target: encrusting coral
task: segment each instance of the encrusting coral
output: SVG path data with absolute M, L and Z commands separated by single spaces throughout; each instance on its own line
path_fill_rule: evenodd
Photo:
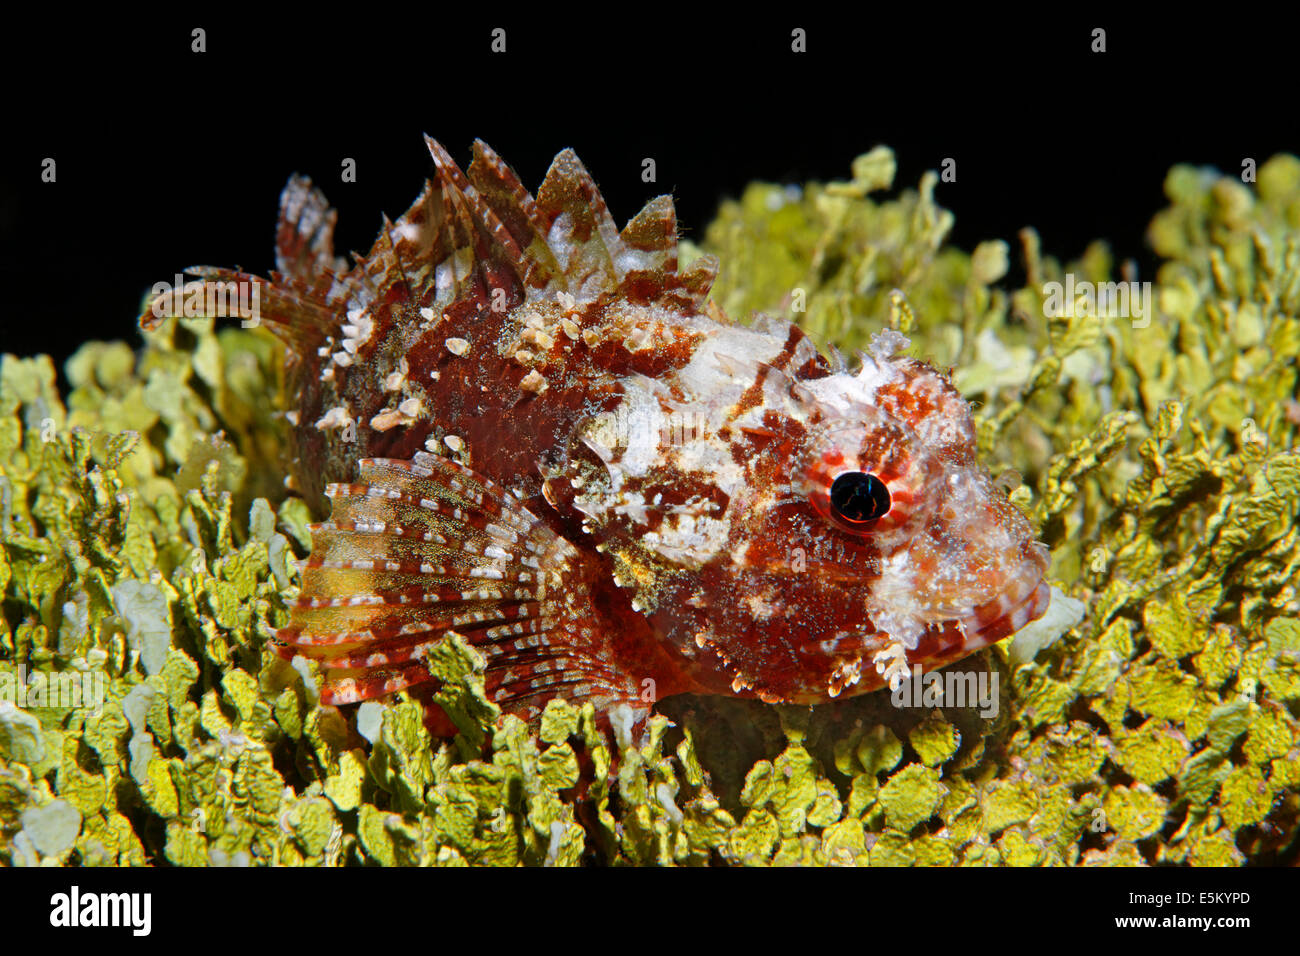
M 855 161 L 850 181 L 794 189 L 755 183 L 708 228 L 702 245 L 724 263 L 712 296 L 732 316 L 761 311 L 797 320 L 822 343 L 852 350 L 885 324 L 910 336 L 914 354 L 956 369 L 954 382 L 975 405 L 982 456 L 1011 475 L 1011 493 L 1050 547 L 1057 604 L 1082 616 L 1052 643 L 1016 638 L 949 670 L 1001 680 L 996 708 L 892 707 L 889 691 L 810 710 L 719 698 L 680 697 L 662 701 L 642 740 L 606 738 L 587 709 L 552 701 L 536 729 L 499 712 L 483 693 L 481 658 L 461 641 L 446 641 L 428 664 L 444 682 L 438 699 L 461 733 L 452 741 L 430 740 L 415 701 L 322 709 L 314 664 L 284 662 L 268 646 L 296 591 L 310 513 L 282 487 L 279 348 L 263 333 L 188 319 L 167 321 L 137 353 L 124 343 L 87 342 L 65 366 L 72 391 L 60 397 L 50 359 L 4 357 L 0 378 L 0 859 L 5 864 L 901 864 L 1233 864 L 1295 860 L 1300 781 L 1300 456 L 1293 448 L 1300 425 L 1300 159 L 1281 155 L 1261 165 L 1253 185 L 1189 166 L 1172 169 L 1148 238 L 1162 261 L 1146 312 L 1087 299 L 1118 271 L 1101 242 L 1067 265 L 1043 255 L 1031 230 L 1020 236 L 1026 284 L 1004 288 L 1012 250 L 996 240 L 967 253 L 944 244 L 953 216 L 933 203 L 934 175 L 891 200 L 869 198 L 893 185 L 894 156 L 881 147 Z M 1053 300 L 1058 289 L 1084 290 L 1074 302 Z

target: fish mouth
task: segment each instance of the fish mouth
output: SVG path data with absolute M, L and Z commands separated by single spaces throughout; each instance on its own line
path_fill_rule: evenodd
M 1051 593 L 1048 582 L 1040 574 L 1022 579 L 995 598 L 962 615 L 948 617 L 931 625 L 921 637 L 916 647 L 907 651 L 908 660 L 924 665 L 927 671 L 937 670 L 962 659 L 1013 634 L 1045 613 L 1050 603 Z
M 1009 636 L 1043 615 L 1050 604 L 1050 587 L 1044 578 L 1038 576 L 1033 587 L 1026 592 L 1013 588 L 949 623 L 964 636 L 964 642 L 968 648 L 987 646 Z

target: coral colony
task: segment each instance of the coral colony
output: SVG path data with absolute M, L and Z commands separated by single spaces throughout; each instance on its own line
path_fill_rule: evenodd
M 464 171 L 432 140 L 433 177 L 415 203 L 353 264 L 333 255 L 334 212 L 305 179 L 285 189 L 270 278 L 209 268 L 157 285 L 144 303 L 144 346 L 87 341 L 64 366 L 71 391 L 61 396 L 50 359 L 4 357 L 0 373 L 0 864 L 574 865 L 583 864 L 1233 864 L 1293 861 L 1300 778 L 1300 455 L 1296 454 L 1300 160 L 1282 155 L 1259 165 L 1256 183 L 1176 166 L 1147 237 L 1163 264 L 1145 283 L 1097 242 L 1071 263 L 1046 256 L 1032 230 L 1019 237 L 1026 284 L 1008 287 L 1009 245 L 990 240 L 965 253 L 944 243 L 954 219 L 933 201 L 934 173 L 893 196 L 894 155 L 882 147 L 854 161 L 851 180 L 792 188 L 755 183 L 692 243 L 679 240 L 671 201 L 656 198 L 619 230 L 578 158 L 562 151 L 535 195 L 481 142 Z M 112 919 L 72 888 L 67 918 Z

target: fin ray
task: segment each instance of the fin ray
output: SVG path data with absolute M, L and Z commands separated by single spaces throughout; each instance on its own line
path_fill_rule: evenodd
M 282 192 L 276 240 L 276 270 L 289 277 L 309 282 L 327 269 L 335 273 L 346 272 L 346 261 L 334 255 L 333 236 L 338 216 L 321 191 L 315 188 L 309 178 L 293 175 Z
M 511 307 L 527 299 L 552 299 L 564 292 L 583 304 L 609 294 L 685 312 L 702 310 L 717 272 L 716 258 L 702 255 L 686 269 L 679 269 L 676 216 L 671 198 L 663 195 L 649 202 L 620 233 L 591 175 L 570 148 L 557 154 L 534 199 L 509 167 L 483 141 L 476 141 L 467 175 L 438 141 L 425 137 L 436 171 L 418 198 L 395 223 L 385 219 L 371 250 L 349 266 L 333 249 L 337 213 L 307 177 L 292 176 L 281 195 L 276 242 L 276 270 L 269 281 L 235 270 L 197 269 L 209 279 L 257 282 L 267 326 L 301 358 L 314 357 L 326 341 L 345 338 L 344 325 L 376 304 L 402 303 L 443 314 L 454 305 L 466 319 L 477 315 L 493 289 L 505 287 Z M 396 321 L 400 310 L 385 308 L 370 316 L 377 324 Z M 152 312 L 157 296 L 140 317 L 142 327 L 155 328 L 161 320 Z M 385 326 L 377 326 L 372 341 L 382 337 Z
M 303 586 L 289 625 L 276 633 L 281 656 L 300 654 L 320 661 L 327 674 L 321 700 L 340 705 L 434 683 L 423 658 L 450 633 L 458 634 L 487 657 L 487 694 L 503 706 L 532 716 L 548 698 L 563 693 L 576 700 L 591 699 L 602 705 L 636 699 L 636 686 L 606 658 L 605 636 L 585 581 L 584 555 L 523 506 L 511 491 L 451 460 L 420 452 L 413 460 L 362 459 L 356 482 L 329 486 L 334 508 L 329 521 L 311 526 L 313 552 L 303 564 Z

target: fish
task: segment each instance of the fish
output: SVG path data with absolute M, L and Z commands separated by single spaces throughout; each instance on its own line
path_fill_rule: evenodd
M 348 262 L 333 251 L 337 213 L 309 179 L 294 175 L 280 196 L 275 269 L 268 277 L 213 266 L 189 270 L 204 283 L 252 290 L 257 323 L 285 343 L 293 486 L 326 520 L 313 525 L 298 597 L 276 639 L 280 654 L 317 661 L 324 676 L 321 703 L 340 706 L 406 692 L 428 701 L 438 685 L 425 660 L 454 634 L 482 655 L 486 695 L 504 711 L 531 721 L 557 696 L 622 722 L 643 723 L 658 700 L 686 693 L 756 698 L 768 703 L 816 705 L 895 685 L 917 666 L 936 670 L 1001 640 L 1046 612 L 1048 552 L 1027 519 L 979 461 L 971 406 L 941 369 L 903 354 L 911 343 L 895 329 L 877 331 L 852 370 L 838 352 L 823 353 L 798 325 L 771 315 L 735 322 L 708 297 L 720 263 L 708 254 L 681 262 L 673 199 L 660 195 L 619 230 L 590 174 L 571 149 L 558 153 L 535 196 L 481 139 L 464 171 L 440 143 L 425 136 L 435 174 L 397 222 L 385 218 L 371 251 Z M 159 323 L 161 293 L 140 317 L 146 328 Z

